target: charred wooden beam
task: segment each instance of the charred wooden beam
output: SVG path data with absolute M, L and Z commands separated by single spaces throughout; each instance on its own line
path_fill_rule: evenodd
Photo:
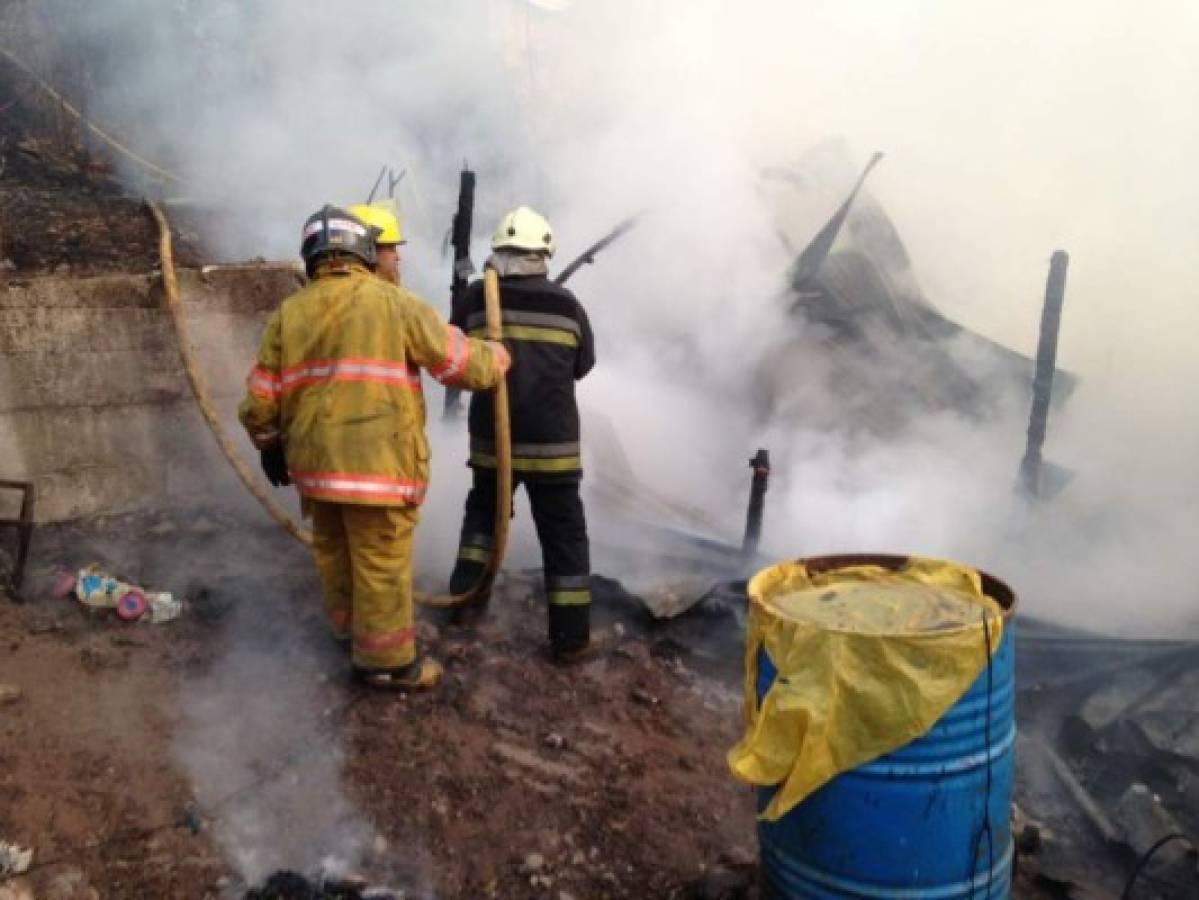
M 764 448 L 759 448 L 755 456 L 749 460 L 749 467 L 753 470 L 750 495 L 747 511 L 745 531 L 741 550 L 743 561 L 747 563 L 756 556 L 760 539 L 765 502 L 770 472 L 769 452 Z
M 1054 253 L 1051 260 L 1042 313 L 1040 334 L 1033 387 L 1033 397 L 1027 436 L 1026 450 L 1020 466 L 1019 485 L 1024 494 L 1030 498 L 1044 495 L 1042 450 L 1046 436 L 1048 416 L 1056 364 L 1056 354 L 1069 258 L 1067 253 L 1059 250 Z

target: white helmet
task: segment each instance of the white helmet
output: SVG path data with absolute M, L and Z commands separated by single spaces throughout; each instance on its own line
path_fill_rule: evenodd
M 547 256 L 552 256 L 556 248 L 556 244 L 550 223 L 542 216 L 528 207 L 521 206 L 503 216 L 492 236 L 491 243 L 492 250 L 511 249 L 545 252 Z

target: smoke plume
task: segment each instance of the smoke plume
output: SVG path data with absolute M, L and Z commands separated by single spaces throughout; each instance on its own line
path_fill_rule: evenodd
M 227 212 L 210 236 L 227 256 L 294 256 L 299 222 L 320 203 L 362 200 L 383 163 L 406 171 L 398 191 L 408 233 L 404 279 L 444 311 L 449 271 L 442 249 L 463 159 L 479 172 L 475 260 L 483 259 L 485 231 L 505 208 L 527 202 L 556 223 L 563 263 L 623 217 L 645 210 L 639 228 L 571 282 L 596 323 L 601 368 L 580 389 L 585 410 L 611 421 L 639 478 L 728 524 L 723 538 L 737 537 L 746 479 L 743 462 L 759 443 L 772 447 L 777 463 L 765 544 L 780 556 L 865 549 L 951 556 L 991 567 L 1020 591 L 1025 611 L 1099 628 L 1156 632 L 1197 625 L 1196 600 L 1188 560 L 1197 505 L 1199 431 L 1193 411 L 1198 179 L 1189 164 L 1199 153 L 1199 116 L 1191 95 L 1199 73 L 1199 8 L 1183 0 L 1127 5 L 1067 0 L 1025 8 L 1006 3 L 860 2 L 446 2 L 419 6 L 369 1 L 343 8 L 287 2 L 113 0 L 99 5 L 59 0 L 98 90 L 93 112 L 186 179 L 191 199 Z M 934 411 L 876 437 L 836 427 L 845 399 L 817 385 L 822 360 L 792 361 L 797 403 L 786 418 L 754 414 L 759 361 L 801 323 L 787 316 L 783 286 L 795 252 L 817 229 L 843 197 L 846 181 L 809 182 L 795 198 L 786 224 L 761 179 L 765 168 L 794 166 L 807 149 L 840 136 L 856 169 L 876 148 L 887 153 L 868 190 L 898 226 L 925 294 L 945 315 L 1014 349 L 1033 352 L 1049 254 L 1060 247 L 1072 255 L 1058 364 L 1082 379 L 1069 403 L 1054 412 L 1046 454 L 1076 474 L 1055 501 L 1027 507 L 1012 494 L 1030 398 L 1011 392 L 983 416 Z M 448 555 L 463 484 L 461 434 L 435 427 L 437 478 L 421 543 L 422 558 Z M 978 358 L 973 372 L 986 380 L 988 360 Z

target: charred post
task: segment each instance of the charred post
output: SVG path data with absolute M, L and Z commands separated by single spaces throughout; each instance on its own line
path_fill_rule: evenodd
M 1033 398 L 1025 453 L 1020 466 L 1019 487 L 1027 497 L 1038 497 L 1041 493 L 1042 469 L 1042 450 L 1046 435 L 1049 409 L 1056 366 L 1056 354 L 1069 258 L 1067 252 L 1058 250 L 1052 255 L 1043 308 L 1033 388 Z
M 473 211 L 476 181 L 476 174 L 464 166 L 461 172 L 457 208 L 452 221 L 450 242 L 453 249 L 453 264 L 451 284 L 451 318 L 456 320 L 461 305 L 464 301 L 469 281 L 475 270 L 470 258 L 470 245 L 473 222 Z M 461 411 L 461 390 L 446 388 L 443 415 L 447 419 L 457 418 Z
M 760 539 L 765 500 L 770 472 L 770 463 L 768 451 L 764 448 L 759 448 L 756 454 L 748 463 L 753 473 L 742 548 L 742 560 L 748 562 L 756 555 Z

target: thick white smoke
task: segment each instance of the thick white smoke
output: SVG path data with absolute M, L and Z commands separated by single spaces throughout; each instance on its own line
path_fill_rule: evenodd
M 398 192 L 408 236 L 405 282 L 446 311 L 450 267 L 442 252 L 463 159 L 479 172 L 475 261 L 483 260 L 487 230 L 506 208 L 527 202 L 556 223 L 563 264 L 622 218 L 645 211 L 639 227 L 571 282 L 591 314 L 599 340 L 599 369 L 579 390 L 592 438 L 610 421 L 637 478 L 715 522 L 718 537 L 739 538 L 751 451 L 765 444 L 776 460 L 763 547 L 780 556 L 868 550 L 943 555 L 986 566 L 1015 585 L 1028 612 L 1101 629 L 1163 633 L 1199 627 L 1191 562 L 1199 500 L 1199 422 L 1194 413 L 1199 183 L 1191 162 L 1199 157 L 1199 6 L 1190 0 L 941 3 L 936 0 L 827 0 L 726 3 L 710 0 L 613 0 L 318 4 L 296 0 L 54 0 L 6 5 L 62 33 L 87 71 L 93 116 L 187 180 L 186 197 L 220 212 L 208 237 L 226 258 L 294 258 L 300 222 L 320 204 L 362 201 L 382 163 L 407 170 Z M 1033 352 L 1049 253 L 1061 247 L 1072 254 L 1058 363 L 1082 379 L 1068 406 L 1052 415 L 1046 455 L 1076 473 L 1054 502 L 1026 508 L 1013 494 L 1030 398 L 1013 394 L 981 418 L 932 413 L 883 438 L 834 429 L 845 399 L 823 381 L 821 359 L 785 359 L 793 387 L 785 415 L 762 421 L 755 392 L 760 361 L 796 328 L 781 292 L 793 257 L 778 232 L 803 243 L 842 200 L 849 179 L 807 184 L 782 223 L 760 184 L 763 167 L 789 165 L 829 137 L 842 137 L 857 167 L 876 149 L 888 154 L 867 187 L 899 227 L 926 295 L 949 317 L 1023 352 Z M 189 695 L 181 753 L 202 804 L 213 804 L 297 741 L 329 748 L 298 769 L 311 784 L 298 795 L 289 784 L 232 810 L 218 836 L 247 878 L 323 847 L 353 859 L 370 837 L 341 791 L 336 739 L 303 727 L 322 720 L 310 697 L 285 731 L 263 727 L 247 679 L 282 689 L 324 669 L 309 658 L 234 642 L 229 658 Z M 443 573 L 450 563 L 465 481 L 463 431 L 433 423 L 436 475 L 418 545 L 421 568 Z M 281 826 L 308 822 L 294 801 L 322 809 L 311 824 L 341 823 L 335 834 Z M 590 528 L 600 544 L 615 530 L 595 506 Z M 600 480 L 607 455 L 592 453 L 590 485 Z M 533 562 L 527 535 L 514 560 Z M 141 172 L 127 170 L 131 190 L 144 188 Z M 883 354 L 884 378 L 901 362 Z
M 449 266 L 440 254 L 463 158 L 479 171 L 476 243 L 503 209 L 524 202 L 543 210 L 558 227 L 563 262 L 621 218 L 646 209 L 640 228 L 572 282 L 594 317 L 601 368 L 580 390 L 585 406 L 613 422 L 635 470 L 658 488 L 727 521 L 726 538 L 738 534 L 748 453 L 765 442 L 779 461 L 766 544 L 780 555 L 868 549 L 948 555 L 992 566 L 1016 585 L 1028 611 L 1098 627 L 1157 631 L 1197 620 L 1188 564 L 1198 493 L 1195 469 L 1199 439 L 1193 408 L 1197 228 L 1199 115 L 1192 101 L 1199 56 L 1199 9 L 1189 2 L 1039 4 L 904 2 L 526 2 L 360 3 L 345 9 L 284 0 L 263 3 L 121 0 L 73 6 L 82 41 L 95 55 L 96 111 L 188 178 L 195 198 L 229 211 L 216 237 L 229 256 L 292 256 L 298 223 L 319 203 L 361 200 L 383 162 L 408 169 L 399 191 L 409 233 L 405 280 L 444 310 Z M 1059 363 L 1083 379 L 1068 407 L 1052 417 L 1047 455 L 1078 474 L 1055 503 L 1025 511 L 1011 494 L 1029 399 L 1015 396 L 984 421 L 937 415 L 881 442 L 847 441 L 811 425 L 835 414 L 837 397 L 805 393 L 820 414 L 761 424 L 752 414 L 750 370 L 787 328 L 780 288 L 791 259 L 758 179 L 763 166 L 791 163 L 828 136 L 843 136 L 859 165 L 876 148 L 888 153 L 868 187 L 897 223 L 926 294 L 951 318 L 1027 353 L 1034 349 L 1048 256 L 1060 247 L 1072 253 Z M 422 554 L 447 556 L 461 494 L 461 434 L 442 438 Z M 800 217 L 814 231 L 845 185 L 814 185 Z

